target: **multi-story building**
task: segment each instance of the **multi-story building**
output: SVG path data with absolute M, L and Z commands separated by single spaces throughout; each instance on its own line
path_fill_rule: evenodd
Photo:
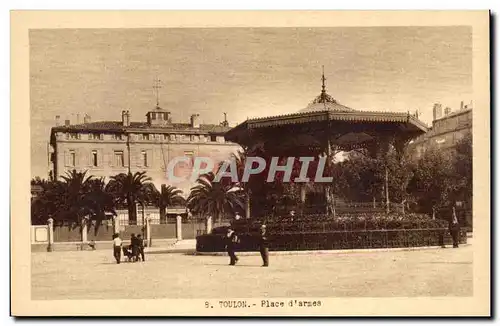
M 419 158 L 427 149 L 437 149 L 446 152 L 452 152 L 459 141 L 463 139 L 468 134 L 472 134 L 472 103 L 464 105 L 462 101 L 460 110 L 453 111 L 448 107 L 446 107 L 443 114 L 442 105 L 438 103 L 433 106 L 433 119 L 432 126 L 429 131 L 415 139 L 410 145 L 410 150 L 414 157 Z
M 54 176 L 59 178 L 69 171 L 75 169 L 79 171 L 87 170 L 89 174 L 98 177 L 105 177 L 108 181 L 111 176 L 121 173 L 145 171 L 159 190 L 161 184 L 172 184 L 167 178 L 167 166 L 174 157 L 211 157 L 216 163 L 228 158 L 240 148 L 237 144 L 225 141 L 224 133 L 230 129 L 226 119 L 218 125 L 212 124 L 201 124 L 199 115 L 192 115 L 189 123 L 173 123 L 169 112 L 157 106 L 146 114 L 146 121 L 138 122 L 132 122 L 129 111 L 122 111 L 121 121 L 103 121 L 91 122 L 87 115 L 82 124 L 72 124 L 67 119 L 63 125 L 59 125 L 59 117 L 56 117 L 56 126 L 52 128 L 50 142 L 51 146 L 50 155 L 51 168 Z M 187 193 L 193 184 L 190 179 L 173 185 Z M 177 170 L 189 170 L 189 163 L 184 162 L 184 167 L 179 162 L 176 166 Z

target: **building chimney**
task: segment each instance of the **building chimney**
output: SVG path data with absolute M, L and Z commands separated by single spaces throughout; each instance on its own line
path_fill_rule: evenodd
M 84 123 L 86 124 L 91 122 L 91 116 L 86 114 L 85 113 L 84 119 Z
M 65 126 L 69 126 L 70 125 L 70 121 L 71 120 L 67 119 L 65 121 Z
M 464 109 L 464 101 L 461 101 L 460 109 L 462 109 L 460 110 Z
M 60 126 L 60 115 L 56 115 L 55 118 L 55 124 L 56 126 Z
M 191 115 L 191 127 L 194 128 L 198 128 L 200 127 L 199 118 L 199 114 L 195 114 Z
M 451 108 L 450 107 L 446 107 L 445 110 L 445 116 L 449 115 L 451 112 Z
M 129 111 L 122 111 L 122 125 L 126 127 L 130 126 L 130 116 Z
M 438 103 L 435 103 L 433 109 L 433 120 L 436 120 L 441 118 L 442 116 L 442 105 Z

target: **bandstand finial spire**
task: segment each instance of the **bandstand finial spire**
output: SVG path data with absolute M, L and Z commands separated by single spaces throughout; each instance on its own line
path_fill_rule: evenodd
M 327 94 L 326 93 L 326 80 L 324 72 L 324 65 L 322 65 L 322 89 L 321 93 L 320 100 L 325 106 L 326 107 Z

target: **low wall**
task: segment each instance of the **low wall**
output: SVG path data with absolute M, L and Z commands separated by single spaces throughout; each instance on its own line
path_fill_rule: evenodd
M 65 225 L 63 226 L 54 226 L 54 242 L 70 242 L 81 241 L 82 239 L 81 229 L 80 226 Z
M 269 235 L 269 251 L 327 250 L 350 249 L 391 248 L 417 247 L 428 246 L 439 246 L 452 244 L 452 240 L 447 229 L 441 229 L 378 230 L 340 231 L 318 232 L 290 233 Z M 196 246 L 198 252 L 218 252 L 225 251 L 224 235 L 216 234 L 198 235 Z M 240 243 L 235 247 L 239 251 L 258 251 L 257 234 L 244 233 L 240 235 Z M 467 243 L 467 234 L 465 230 L 462 230 L 460 236 L 460 243 Z
M 78 225 L 74 223 L 73 224 L 60 225 L 54 226 L 54 243 L 78 242 L 82 242 L 82 228 Z M 97 228 L 95 223 L 87 226 L 87 241 L 110 241 L 114 233 L 114 229 L 112 221 L 104 221 Z M 176 230 L 177 230 L 175 221 L 168 221 L 168 223 L 162 224 L 151 224 L 150 227 L 152 239 L 172 239 L 177 238 Z M 182 239 L 195 239 L 198 235 L 206 233 L 205 227 L 205 222 L 199 221 L 182 222 Z M 48 243 L 48 225 L 31 226 L 31 243 Z M 132 234 L 145 234 L 145 226 L 140 225 L 118 225 L 120 237 L 123 239 L 129 239 Z M 217 227 L 221 225 L 230 225 L 225 221 L 224 223 L 214 223 L 212 227 Z

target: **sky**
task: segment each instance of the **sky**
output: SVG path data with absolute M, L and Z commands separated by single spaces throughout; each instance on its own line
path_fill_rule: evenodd
M 403 112 L 419 110 L 419 119 L 430 125 L 432 121 L 432 105 L 437 102 L 456 110 L 462 101 L 472 101 L 472 43 L 471 28 L 467 26 L 450 27 L 346 27 L 324 28 L 218 28 L 104 29 L 47 29 L 30 31 L 31 176 L 48 177 L 47 146 L 56 114 L 76 124 L 78 113 L 82 122 L 84 113 L 90 115 L 93 121 L 106 120 L 121 120 L 121 110 L 130 110 L 132 121 L 145 121 L 145 114 L 156 105 L 156 98 L 153 86 L 156 78 L 160 78 L 162 87 L 159 91 L 160 106 L 170 111 L 174 122 L 187 122 L 191 114 L 199 113 L 202 123 L 219 123 L 226 112 L 231 127 L 249 118 L 292 113 L 304 108 L 321 92 L 321 72 L 324 65 L 328 93 L 342 104 L 354 109 Z

